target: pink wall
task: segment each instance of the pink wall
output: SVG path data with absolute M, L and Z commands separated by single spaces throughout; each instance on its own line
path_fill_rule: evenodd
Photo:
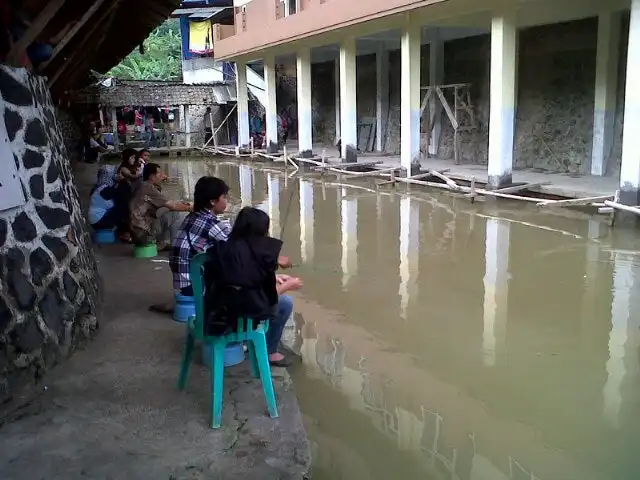
M 300 0 L 301 11 L 284 19 L 283 6 L 279 0 L 253 0 L 248 3 L 244 14 L 237 8 L 236 19 L 236 35 L 216 41 L 216 58 L 223 59 L 245 54 L 268 47 L 336 29 L 341 27 L 432 4 L 443 2 L 448 0 Z

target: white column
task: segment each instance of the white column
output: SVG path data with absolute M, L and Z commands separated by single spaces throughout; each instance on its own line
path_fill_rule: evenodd
M 309 48 L 302 48 L 297 55 L 297 98 L 298 120 L 298 143 L 299 155 L 303 157 L 310 157 L 312 153 L 312 113 L 311 90 L 311 52 Z
M 611 315 L 611 330 L 609 336 L 609 358 L 606 364 L 607 378 L 603 391 L 604 403 L 604 417 L 614 429 L 620 426 L 620 416 L 623 400 L 622 388 L 627 377 L 631 377 L 634 383 L 637 379 L 639 368 L 640 330 L 640 304 L 637 293 L 640 286 L 640 272 L 633 255 L 622 253 L 613 253 L 612 257 L 614 265 L 613 282 L 613 293 Z
M 484 322 L 482 347 L 484 364 L 488 366 L 496 366 L 497 351 L 504 347 L 508 306 L 508 281 L 510 230 L 510 223 L 494 219 L 487 219 L 486 226 L 485 255 L 484 298 Z
M 410 196 L 406 196 L 401 199 L 400 208 L 400 282 L 399 293 L 401 301 L 400 316 L 403 320 L 407 320 L 407 309 L 411 295 L 413 294 L 417 279 L 417 269 L 419 253 L 420 233 L 419 220 L 419 206 L 416 200 L 412 200 Z
M 408 16 L 407 23 L 402 32 L 401 43 L 401 166 L 406 169 L 407 174 L 411 174 L 412 166 L 419 166 L 420 154 L 420 109 L 421 105 L 420 92 L 421 31 L 421 26 L 413 23 Z
M 389 54 L 383 41 L 381 42 L 376 55 L 376 82 L 377 86 L 376 93 L 376 151 L 384 151 L 386 135 L 386 129 L 388 117 L 389 101 Z
M 271 55 L 264 58 L 264 78 L 266 98 L 265 112 L 266 114 L 266 129 L 267 149 L 268 153 L 275 153 L 278 149 L 278 133 L 277 110 L 275 57 Z
M 341 155 L 343 160 L 350 162 L 358 161 L 354 157 L 357 153 L 357 84 L 356 61 L 356 40 L 352 37 L 343 41 L 340 47 L 340 103 L 341 125 L 340 129 L 341 135 Z M 351 151 L 353 155 L 349 154 L 349 159 L 347 152 Z
M 343 275 L 342 282 L 342 286 L 346 287 L 348 282 L 351 277 L 357 274 L 357 249 L 358 245 L 357 230 L 357 198 L 347 198 L 348 192 L 346 188 L 341 188 L 341 221 L 342 251 L 341 266 Z
M 247 206 L 251 206 L 253 201 L 252 194 L 253 181 L 252 174 L 252 170 L 250 166 L 246 165 L 240 165 L 239 168 L 240 185 L 241 203 L 242 207 Z
M 272 173 L 267 173 L 268 185 L 268 213 L 270 217 L 270 235 L 277 238 L 280 238 L 280 187 L 279 178 Z
M 341 125 L 340 102 L 340 58 L 338 57 L 334 63 L 334 78 L 335 100 L 335 139 L 336 143 L 340 139 L 341 135 Z
M 185 141 L 185 147 L 190 149 L 191 145 L 191 114 L 189 105 L 184 105 L 184 109 Z
M 430 60 L 429 73 L 429 86 L 442 85 L 444 82 L 444 42 L 435 38 L 430 44 L 429 49 Z M 430 122 L 433 122 L 429 144 L 429 154 L 438 156 L 442 124 L 442 105 L 435 95 L 432 95 L 430 101 L 429 112 L 431 116 Z
M 312 263 L 314 256 L 314 207 L 313 203 L 314 197 L 313 183 L 311 181 L 300 179 L 299 193 L 300 215 L 300 232 L 301 258 L 304 263 Z
M 237 102 L 238 144 L 240 146 L 245 146 L 249 144 L 250 139 L 249 118 L 248 99 L 247 76 L 247 67 L 245 62 L 236 62 L 236 88 Z
M 489 187 L 494 188 L 499 188 L 512 183 L 512 173 L 514 142 L 516 89 L 516 43 L 517 35 L 514 12 L 510 12 L 493 18 L 491 28 L 491 61 L 489 138 L 488 169 Z
M 617 94 L 619 51 L 620 31 L 621 19 L 619 14 L 611 12 L 599 15 L 597 47 L 593 133 L 592 148 L 592 157 L 590 167 L 585 169 L 586 173 L 599 176 L 603 176 L 606 172 L 608 159 L 612 151 Z
M 622 157 L 620 175 L 621 202 L 630 205 L 640 205 L 640 88 L 637 88 L 640 84 L 640 0 L 632 0 L 631 7 L 627 61 L 625 97 L 625 108 L 623 126 Z

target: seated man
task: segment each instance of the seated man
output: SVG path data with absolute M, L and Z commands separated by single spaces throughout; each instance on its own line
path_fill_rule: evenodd
M 173 241 L 170 259 L 170 266 L 173 276 L 173 284 L 175 290 L 186 296 L 193 296 L 193 290 L 189 273 L 189 261 L 195 254 L 203 252 L 220 241 L 226 241 L 231 230 L 231 226 L 228 221 L 219 219 L 217 215 L 221 214 L 226 210 L 229 187 L 222 179 L 210 176 L 200 177 L 195 186 L 193 212 L 186 217 L 177 235 Z
M 143 169 L 143 182 L 136 191 L 130 203 L 131 236 L 134 243 L 140 245 L 156 242 L 159 251 L 164 250 L 170 245 L 172 239 L 176 237 L 184 216 L 183 212 L 191 212 L 191 205 L 184 202 L 168 200 L 161 192 L 161 184 L 167 177 L 158 164 L 148 162 Z

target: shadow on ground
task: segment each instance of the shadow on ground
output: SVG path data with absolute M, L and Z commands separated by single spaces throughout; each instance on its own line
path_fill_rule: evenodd
M 104 306 L 99 336 L 45 378 L 39 395 L 34 401 L 1 427 L 0 476 L 3 480 L 24 479 L 200 479 L 287 479 L 304 478 L 310 468 L 309 447 L 296 400 L 286 375 L 275 379 L 280 418 L 272 419 L 268 416 L 260 382 L 251 378 L 245 364 L 226 371 L 223 428 L 214 431 L 209 428 L 210 383 L 207 369 L 198 363 L 192 366 L 186 391 L 178 392 L 176 386 L 185 327 L 164 316 L 148 312 L 148 305 L 171 298 L 171 280 L 166 256 L 155 261 L 133 259 L 128 246 L 109 246 L 96 249 L 105 287 Z

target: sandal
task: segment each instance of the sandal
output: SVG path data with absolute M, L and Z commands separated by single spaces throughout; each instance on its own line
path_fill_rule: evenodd
M 288 358 L 284 357 L 282 359 L 273 361 L 269 361 L 270 366 L 277 367 L 285 368 L 290 366 L 292 365 L 291 361 Z

